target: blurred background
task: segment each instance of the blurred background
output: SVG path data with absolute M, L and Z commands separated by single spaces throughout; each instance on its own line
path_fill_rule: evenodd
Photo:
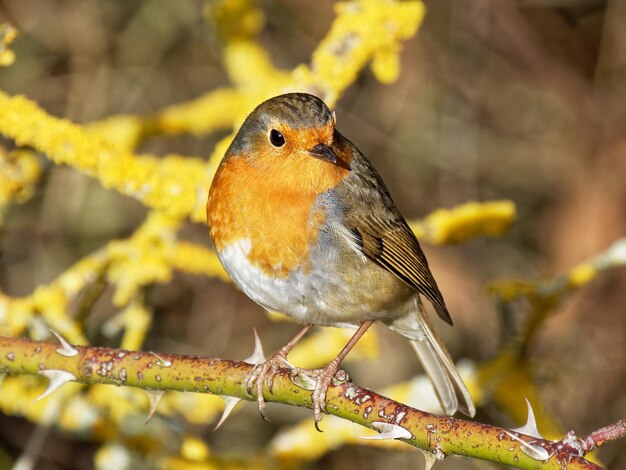
M 626 232 L 626 2 L 618 0 L 426 0 L 427 14 L 417 35 L 404 43 L 401 75 L 394 84 L 382 85 L 366 69 L 336 104 L 338 127 L 378 168 L 405 217 L 416 220 L 436 209 L 475 200 L 510 199 L 518 206 L 517 223 L 499 239 L 479 239 L 457 246 L 423 246 L 456 324 L 453 329 L 437 323 L 453 356 L 483 363 L 495 357 L 504 340 L 528 317 L 528 303 L 515 303 L 509 326 L 486 287 L 491 281 L 511 278 L 535 281 L 555 277 L 605 249 Z M 202 14 L 204 3 L 198 0 L 157 0 L 114 2 L 90 0 L 0 0 L 0 22 L 11 21 L 21 32 L 13 47 L 18 59 L 13 66 L 0 69 L 0 88 L 10 94 L 25 94 L 53 115 L 84 124 L 116 114 L 147 114 L 229 84 L 223 65 L 219 35 Z M 626 269 L 620 268 L 606 272 L 558 305 L 526 348 L 536 385 L 547 409 L 564 430 L 575 429 L 579 436 L 626 416 Z M 27 296 L 38 284 L 50 282 L 75 262 L 111 240 L 130 236 L 148 211 L 136 201 L 102 188 L 98 182 L 69 167 L 55 166 L 43 158 L 44 176 L 35 195 L 25 204 L 6 207 L 0 228 L 0 290 L 8 296 Z M 257 328 L 267 351 L 276 351 L 298 329 L 295 324 L 272 321 L 230 283 L 179 273 L 171 283 L 151 287 L 146 293 L 155 315 L 144 349 L 239 359 L 251 354 L 253 326 Z M 332 1 L 257 1 L 266 21 L 260 39 L 276 66 L 289 70 L 306 62 L 334 19 Z M 308 417 L 308 411 L 269 405 L 270 423 L 261 422 L 254 406 L 248 403 L 215 434 L 208 425 L 194 429 L 217 455 L 236 460 L 260 456 L 278 428 Z M 381 357 L 370 363 L 351 362 L 346 368 L 357 383 L 376 390 L 414 376 L 420 369 L 408 344 L 380 327 Z M 420 468 L 422 457 L 412 448 L 394 451 L 347 445 L 303 468 Z M 37 469 L 92 468 L 96 443 L 54 433 L 47 435 Z M 205 136 L 152 137 L 143 143 L 139 152 L 208 156 L 226 130 Z M 0 416 L 0 446 L 9 461 L 21 454 L 33 430 L 33 424 L 16 417 Z M 105 291 L 86 323 L 93 344 L 110 345 L 95 332 L 111 312 L 110 294 Z M 626 469 L 626 441 L 604 447 L 599 458 L 611 469 Z M 519 426 L 494 406 L 486 405 L 476 419 L 507 426 Z M 207 228 L 188 222 L 182 236 L 209 247 Z M 441 468 L 489 468 L 486 462 L 447 459 Z

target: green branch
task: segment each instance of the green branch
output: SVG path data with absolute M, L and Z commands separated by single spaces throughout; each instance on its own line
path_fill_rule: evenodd
M 561 469 L 565 463 L 568 469 L 601 469 L 583 458 L 584 452 L 571 435 L 556 443 L 494 426 L 448 417 L 442 417 L 414 409 L 353 384 L 347 377 L 342 381 L 336 379 L 327 392 L 327 410 L 331 414 L 381 432 L 383 436 L 396 437 L 441 459 L 448 455 L 471 457 L 528 469 Z M 248 393 L 245 383 L 254 365 L 243 362 L 189 356 L 81 346 L 69 346 L 12 338 L 0 337 L 0 372 L 17 375 L 34 374 L 44 375 L 59 385 L 69 380 L 87 384 L 105 384 L 133 386 L 148 390 L 181 391 L 218 394 L 248 400 L 256 400 L 255 396 Z M 311 394 L 292 383 L 287 370 L 283 370 L 275 377 L 273 394 L 265 387 L 264 396 L 267 401 L 312 408 Z M 54 393 L 50 386 L 47 392 Z

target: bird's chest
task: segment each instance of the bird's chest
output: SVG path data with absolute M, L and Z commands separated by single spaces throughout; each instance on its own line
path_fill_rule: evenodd
M 268 276 L 284 278 L 297 268 L 305 267 L 310 261 L 310 247 L 315 243 L 320 227 L 325 218 L 323 210 L 313 208 L 313 198 L 304 195 L 294 194 L 258 195 L 240 192 L 221 198 L 209 213 L 209 220 L 211 236 L 218 252 L 222 252 L 236 245 L 235 254 L 223 258 L 227 271 L 242 269 L 244 262 Z
M 309 289 L 302 284 L 302 271 L 299 267 L 290 271 L 287 275 L 283 275 L 284 270 L 276 269 L 272 271 L 251 260 L 250 256 L 252 252 L 253 241 L 248 238 L 230 243 L 218 251 L 220 261 L 235 283 L 247 296 L 266 309 L 281 312 L 291 316 L 297 320 L 305 321 L 308 310 L 306 303 Z

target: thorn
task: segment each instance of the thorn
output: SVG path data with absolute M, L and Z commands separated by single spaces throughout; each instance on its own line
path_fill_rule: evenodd
M 243 361 L 255 365 L 260 364 L 266 362 L 266 360 L 261 342 L 257 332 L 255 328 L 253 328 L 255 339 L 255 344 L 253 354 L 247 358 Z
M 292 383 L 297 386 L 305 390 L 311 391 L 315 390 L 316 386 L 316 380 L 298 370 L 293 368 L 290 372 L 289 377 Z M 295 370 L 295 373 L 291 373 L 294 371 Z
M 54 392 L 64 384 L 68 382 L 75 381 L 76 377 L 72 374 L 66 371 L 62 370 L 42 370 L 38 373 L 49 379 L 49 383 L 47 388 L 40 396 L 35 399 L 37 401 L 42 399 Z
M 376 440 L 399 439 L 409 439 L 413 436 L 407 429 L 399 425 L 385 422 L 376 421 L 372 423 L 372 427 L 380 433 L 378 435 L 370 436 L 359 436 L 359 438 L 367 440 Z
M 171 366 L 172 364 L 172 362 L 167 360 L 162 359 L 159 355 L 153 352 L 151 353 L 158 358 L 158 360 L 157 365 L 163 368 L 166 368 Z
M 425 461 L 425 465 L 424 470 L 431 470 L 435 462 L 438 460 L 436 454 L 432 452 L 429 452 L 418 449 L 423 454 Z
M 549 459 L 551 454 L 544 448 L 540 446 L 529 443 L 523 440 L 511 433 L 505 430 L 504 432 L 510 437 L 514 440 L 518 442 L 523 453 L 524 453 L 535 460 L 540 461 L 545 461 Z
M 528 399 L 524 398 L 526 402 L 528 411 L 527 418 L 527 422 L 522 426 L 511 430 L 512 431 L 527 435 L 534 437 L 538 439 L 545 439 L 540 433 L 537 426 L 535 417 L 533 409 Z
M 62 355 L 67 357 L 71 357 L 76 356 L 79 352 L 78 350 L 70 345 L 65 338 L 52 329 L 50 329 L 51 333 L 56 336 L 57 340 L 61 343 L 62 347 L 56 349 L 56 352 Z
M 615 264 L 622 264 L 626 263 L 626 238 L 622 238 L 614 242 L 612 246 L 611 246 L 606 254 L 609 259 Z
M 149 400 L 150 408 L 145 424 L 148 424 L 153 417 L 162 398 L 166 391 L 153 391 L 145 390 Z
M 234 397 L 227 396 L 223 397 L 225 404 L 223 412 L 219 421 L 216 425 L 213 431 L 217 431 L 229 416 L 235 407 L 241 400 L 241 399 Z

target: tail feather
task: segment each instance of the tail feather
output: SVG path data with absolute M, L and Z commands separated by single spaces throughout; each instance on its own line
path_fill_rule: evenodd
M 458 372 L 451 357 L 435 331 L 426 318 L 421 307 L 421 302 L 418 302 L 419 311 L 408 319 L 404 318 L 388 325 L 393 329 L 411 340 L 411 344 L 431 381 L 444 412 L 448 415 L 452 415 L 459 411 L 470 417 L 475 415 L 475 407 L 468 390 Z
M 430 326 L 425 324 L 426 341 L 411 340 L 411 344 L 431 381 L 444 411 L 447 415 L 452 415 L 459 411 L 472 418 L 475 414 L 475 406 L 465 385 L 448 353 Z

